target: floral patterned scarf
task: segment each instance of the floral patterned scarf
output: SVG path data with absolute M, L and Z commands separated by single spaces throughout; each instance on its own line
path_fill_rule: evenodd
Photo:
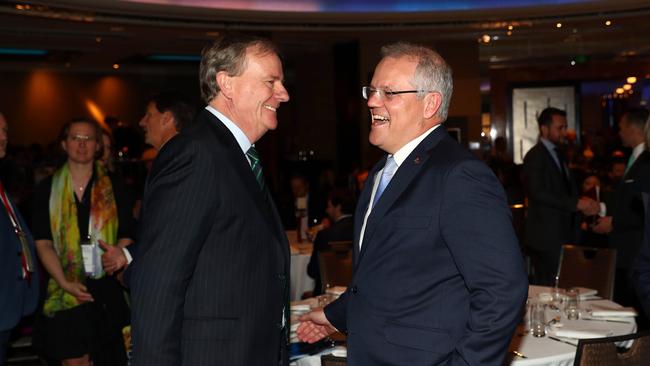
M 67 163 L 53 175 L 52 186 L 49 203 L 49 214 L 54 247 L 62 267 L 66 280 L 83 283 L 85 278 L 80 243 L 80 233 L 77 218 L 77 209 L 72 184 L 72 180 L 69 167 Z M 96 244 L 99 239 L 104 241 L 109 245 L 114 245 L 117 240 L 118 219 L 116 203 L 110 179 L 104 167 L 100 163 L 95 163 L 95 179 L 91 190 L 90 227 L 91 242 Z M 47 293 L 43 313 L 47 316 L 53 316 L 55 312 L 72 308 L 80 304 L 75 297 L 62 289 L 54 279 L 50 279 L 47 288 Z M 104 276 L 103 271 L 99 277 Z

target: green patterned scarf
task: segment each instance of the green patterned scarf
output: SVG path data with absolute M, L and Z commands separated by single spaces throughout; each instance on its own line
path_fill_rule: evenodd
M 69 167 L 67 163 L 53 175 L 52 186 L 49 203 L 49 212 L 54 248 L 58 255 L 66 280 L 83 283 L 85 279 L 80 243 L 80 233 L 77 221 L 77 211 Z M 117 240 L 118 219 L 115 199 L 110 179 L 104 167 L 100 163 L 95 163 L 95 179 L 91 189 L 90 232 L 92 242 L 96 244 L 99 239 L 104 241 L 109 245 L 114 245 Z M 80 304 L 75 297 L 62 289 L 54 279 L 50 279 L 47 288 L 47 293 L 43 313 L 47 316 L 53 316 L 55 312 L 72 308 Z M 104 275 L 103 271 L 100 277 Z

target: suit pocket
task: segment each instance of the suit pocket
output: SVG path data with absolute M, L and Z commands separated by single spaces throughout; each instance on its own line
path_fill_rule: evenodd
M 441 329 L 436 329 L 404 325 L 393 323 L 386 323 L 384 331 L 386 341 L 394 345 L 441 354 L 446 354 L 452 351 L 453 347 L 449 333 Z
M 240 319 L 238 318 L 185 318 L 183 322 L 183 340 L 188 341 L 202 341 L 225 340 L 233 339 L 238 332 Z
M 394 218 L 395 222 L 395 228 L 419 229 L 423 229 L 429 227 L 431 222 L 431 216 L 399 216 Z

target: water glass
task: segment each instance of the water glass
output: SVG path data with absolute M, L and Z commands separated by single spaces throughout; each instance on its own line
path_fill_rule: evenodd
M 530 317 L 531 321 L 531 334 L 535 337 L 543 337 L 547 334 L 545 329 L 546 325 L 545 309 L 545 305 L 540 303 L 536 303 L 531 305 L 531 313 Z
M 551 307 L 554 310 L 558 310 L 558 311 L 562 308 L 562 304 L 564 300 L 565 296 L 565 292 L 564 289 L 558 287 L 554 287 L 551 291 L 552 298 Z
M 578 319 L 580 314 L 579 305 L 579 291 L 576 289 L 569 289 L 566 294 L 567 299 L 566 301 L 565 312 L 568 320 L 574 320 Z

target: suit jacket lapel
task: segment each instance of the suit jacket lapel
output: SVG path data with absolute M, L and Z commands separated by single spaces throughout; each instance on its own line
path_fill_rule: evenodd
M 373 209 L 367 220 L 364 236 L 364 241 L 359 254 L 359 259 L 355 262 L 359 263 L 370 245 L 370 240 L 376 229 L 378 224 L 395 202 L 407 188 L 423 168 L 430 156 L 430 150 L 434 148 L 447 133 L 445 127 L 441 125 L 422 141 L 401 164 L 380 198 Z M 383 168 L 383 163 L 379 168 Z M 385 162 L 386 158 L 381 160 Z M 372 191 L 372 185 L 369 190 Z
M 382 169 L 386 161 L 386 156 L 378 162 L 374 166 L 369 173 L 364 188 L 358 201 L 356 210 L 354 217 L 354 241 L 353 250 L 355 267 L 359 259 L 360 249 L 359 244 L 363 223 L 370 201 L 376 175 L 380 169 Z M 364 235 L 364 240 L 367 238 Z
M 274 216 L 278 216 L 270 196 L 266 191 L 262 191 L 252 172 L 250 165 L 236 140 L 230 131 L 218 118 L 208 111 L 202 111 L 209 121 L 206 122 L 215 135 L 227 148 L 226 150 L 228 154 L 227 159 L 241 179 L 249 193 L 249 197 L 253 200 L 260 214 L 280 243 L 284 243 L 284 235 Z

